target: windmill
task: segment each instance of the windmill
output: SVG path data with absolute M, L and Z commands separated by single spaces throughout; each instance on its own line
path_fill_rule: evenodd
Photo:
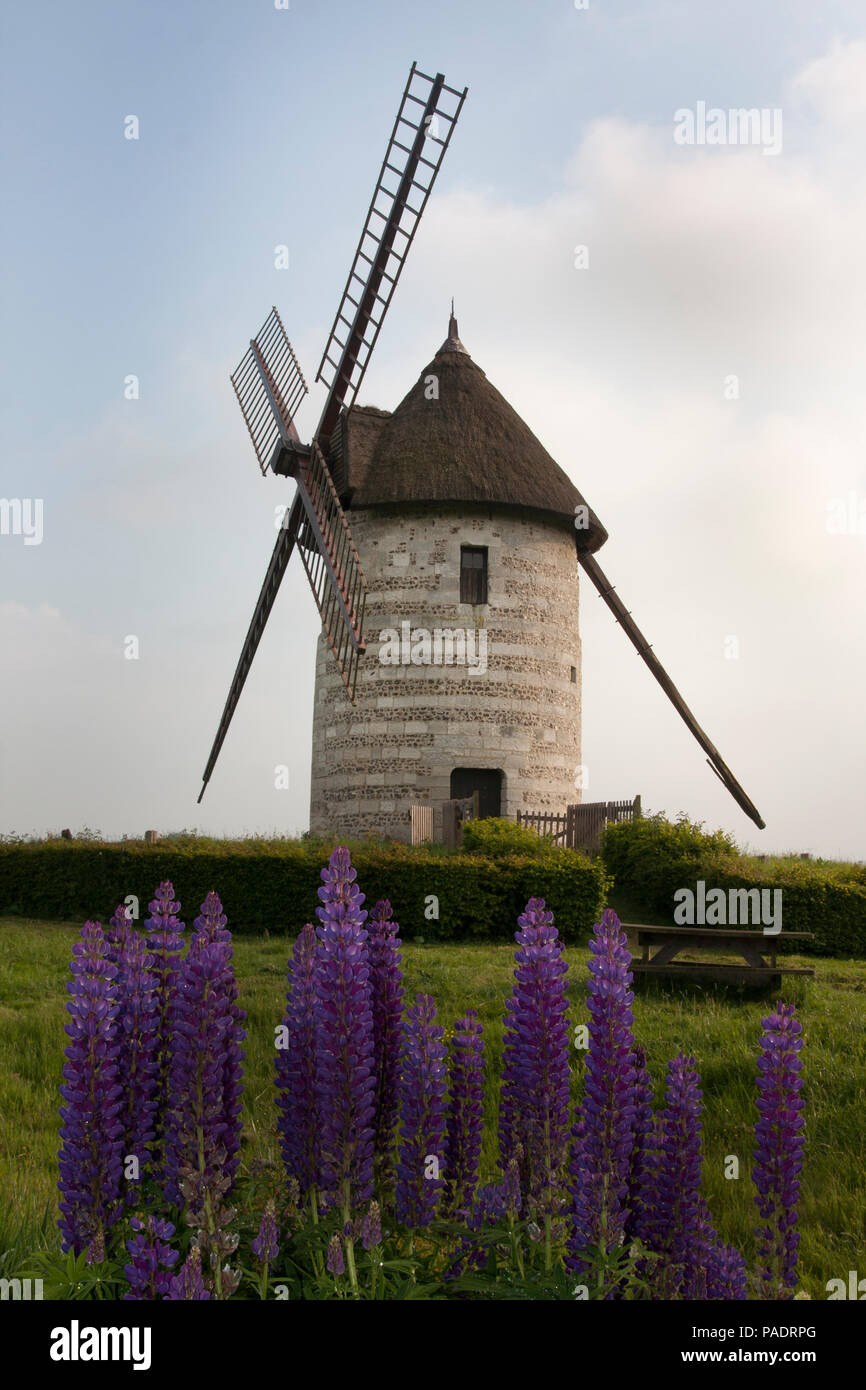
M 378 667 L 366 665 L 359 690 L 367 585 L 356 539 L 361 525 L 369 562 L 379 566 L 383 552 L 406 552 L 407 520 L 436 522 L 437 509 L 460 507 L 465 521 L 475 514 L 476 540 L 481 511 L 539 520 L 553 560 L 566 545 L 572 570 L 577 561 L 706 754 L 711 767 L 744 812 L 762 829 L 765 822 L 689 709 L 594 557 L 608 534 L 582 496 L 468 354 L 459 337 L 452 309 L 447 340 L 394 414 L 354 405 L 356 394 L 466 95 L 412 65 L 348 279 L 316 377 L 327 386 L 327 399 L 311 445 L 302 445 L 292 419 L 308 389 L 275 308 L 231 377 L 262 471 L 293 478 L 298 489 L 275 546 L 204 774 L 204 795 L 292 550 L 297 548 L 322 619 L 321 646 L 329 649 L 329 671 L 338 673 L 342 699 L 365 708 L 371 732 L 365 757 L 378 752 L 380 708 L 396 702 Z M 334 717 L 337 695 L 320 661 L 314 722 L 314 763 L 329 761 L 336 782 L 352 764 L 341 757 L 326 721 Z M 487 595 L 458 593 L 442 608 L 439 567 L 427 601 L 447 618 L 461 610 L 484 623 L 504 614 Z M 425 735 L 431 758 L 425 788 L 416 781 L 410 800 L 448 797 L 446 761 L 455 754 L 438 735 Z M 454 726 L 453 691 L 419 684 L 416 703 Z M 486 701 L 497 719 L 519 718 L 496 713 L 497 697 L 515 694 L 503 684 L 475 682 L 461 703 L 473 705 L 472 718 Z M 566 585 L 561 599 L 551 596 L 549 610 L 561 627 L 576 626 L 576 590 Z M 493 736 L 481 744 L 468 738 L 475 762 L 489 768 L 508 759 Z M 365 742 L 362 720 L 343 741 L 353 757 Z M 387 802 L 400 822 L 408 808 L 405 787 Z M 424 383 L 442 378 L 441 400 L 430 403 Z M 363 832 L 364 817 L 346 820 L 343 829 Z M 342 506 L 347 501 L 356 518 L 354 538 Z M 402 774 L 378 772 L 369 777 L 370 785 L 391 775 L 398 784 Z M 368 823 L 383 826 L 373 801 Z M 570 738 L 566 720 L 553 740 Z M 377 627 L 390 622 L 380 604 Z M 478 440 L 485 441 L 486 455 L 479 460 Z M 376 515 L 375 539 L 366 519 Z M 462 528 L 451 524 L 444 529 L 452 536 Z M 538 724 L 538 700 L 529 721 Z M 568 674 L 559 702 L 568 695 Z M 565 657 L 553 651 L 552 666 Z

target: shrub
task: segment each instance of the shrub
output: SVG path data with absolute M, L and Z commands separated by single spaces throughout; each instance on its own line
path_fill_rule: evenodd
M 660 911 L 666 911 L 673 901 L 668 895 L 668 885 L 675 879 L 677 886 L 688 884 L 699 870 L 710 865 L 721 865 L 735 858 L 738 852 L 734 840 L 723 831 L 705 832 L 702 822 L 693 822 L 683 815 L 674 823 L 657 814 L 607 826 L 603 834 L 602 853 L 606 868 L 621 888 L 634 892 L 649 905 L 661 902 Z
M 542 837 L 532 828 L 502 817 L 492 817 L 467 822 L 463 828 L 463 850 L 467 853 L 482 854 L 489 858 L 498 858 L 504 855 L 545 856 L 558 847 L 550 837 Z
M 63 921 L 95 916 L 105 921 L 117 904 L 132 895 L 145 905 L 153 879 L 172 881 L 181 899 L 200 903 L 216 885 L 234 930 L 288 930 L 294 935 L 305 922 L 313 921 L 318 900 L 319 866 L 334 847 L 332 841 L 324 854 L 318 844 L 287 840 L 224 841 L 200 839 L 181 844 L 43 842 L 0 844 L 0 911 L 14 904 L 23 915 Z M 501 939 L 531 896 L 545 896 L 567 941 L 585 938 L 603 908 L 607 882 L 602 865 L 556 846 L 533 856 L 512 853 L 493 858 L 480 853 L 444 853 L 440 848 L 371 840 L 353 850 L 353 860 L 371 902 L 388 898 L 407 940 Z
M 866 884 L 861 866 L 777 858 L 760 859 L 740 853 L 730 836 L 721 831 L 709 833 L 683 816 L 675 825 L 660 815 L 607 827 L 603 839 L 603 860 L 618 889 L 639 901 L 644 907 L 673 918 L 675 891 L 692 887 L 702 878 L 708 888 L 782 890 L 782 931 L 813 932 L 814 939 L 800 944 L 801 953 L 849 958 L 866 956 Z

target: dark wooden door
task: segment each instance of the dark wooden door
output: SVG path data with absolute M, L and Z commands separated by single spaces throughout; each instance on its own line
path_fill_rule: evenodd
M 456 768 L 451 772 L 451 799 L 469 797 L 477 790 L 479 794 L 479 818 L 500 817 L 501 811 L 502 771 L 497 769 Z

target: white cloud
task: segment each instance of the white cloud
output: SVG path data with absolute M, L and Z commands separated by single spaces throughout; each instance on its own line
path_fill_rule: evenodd
M 831 45 L 827 53 L 809 63 L 797 76 L 792 84 L 792 90 L 811 106 L 824 123 L 848 127 L 850 123 L 859 121 L 866 113 L 866 40 L 844 42 L 837 38 Z

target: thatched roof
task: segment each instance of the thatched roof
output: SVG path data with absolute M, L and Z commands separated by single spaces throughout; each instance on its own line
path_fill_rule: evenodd
M 462 346 L 452 313 L 448 337 L 394 413 L 367 407 L 352 406 L 346 420 L 347 447 L 344 451 L 345 500 L 350 507 L 467 502 L 502 505 L 552 514 L 574 525 L 575 509 L 585 501 L 570 480 Z M 587 550 L 597 550 L 608 534 L 590 509 L 588 530 L 575 529 L 575 537 Z

